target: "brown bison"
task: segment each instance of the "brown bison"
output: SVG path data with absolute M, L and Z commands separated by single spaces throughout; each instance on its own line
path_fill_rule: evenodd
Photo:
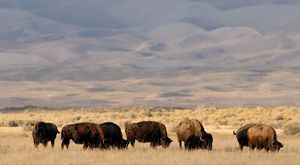
M 253 150 L 256 148 L 259 149 L 265 149 L 266 151 L 270 151 L 274 152 L 275 151 L 279 151 L 283 146 L 283 144 L 278 141 L 277 142 L 277 137 L 276 132 L 271 126 L 263 124 L 257 124 L 250 127 L 247 132 L 247 136 L 248 138 L 249 144 L 248 144 L 250 149 Z
M 35 123 L 33 127 L 32 134 L 34 145 L 37 148 L 40 142 L 41 143 L 46 147 L 49 140 L 50 142 L 51 140 L 51 144 L 52 148 L 54 147 L 55 143 L 56 136 L 59 132 L 56 126 L 57 125 L 51 124 L 53 123 L 38 122 L 36 123 Z
M 247 133 L 249 128 L 255 125 L 256 124 L 249 124 L 245 125 L 240 128 L 236 131 L 233 131 L 233 134 L 236 135 L 237 141 L 238 141 L 240 150 L 242 151 L 244 146 L 248 146 L 249 143 Z
M 76 144 L 83 144 L 83 149 L 90 148 L 99 148 L 97 147 L 103 148 L 104 140 L 104 136 L 102 128 L 98 125 L 94 123 L 84 122 L 82 123 L 70 124 L 63 127 L 61 133 L 61 141 L 62 139 L 61 148 L 63 149 L 65 145 L 68 148 L 71 139 Z
M 128 144 L 126 140 L 124 138 L 123 140 L 122 133 L 120 127 L 116 124 L 112 122 L 107 122 L 100 124 L 100 126 L 102 128 L 104 135 L 104 147 L 107 148 L 111 147 L 114 148 L 122 149 L 127 148 Z
M 157 146 L 162 145 L 163 148 L 169 147 L 169 146 L 172 141 L 168 136 L 167 134 L 167 130 L 164 124 L 160 123 L 161 122 L 149 121 L 143 121 L 141 122 L 129 124 L 127 125 L 125 130 L 127 138 L 128 143 L 131 143 L 132 147 L 134 147 L 135 140 L 136 140 L 143 143 L 150 142 L 150 146 L 154 148 Z
M 182 142 L 183 140 L 186 149 L 196 149 L 198 148 L 211 150 L 212 148 L 213 139 L 212 135 L 206 132 L 201 122 L 195 119 L 187 119 L 179 123 L 176 129 L 177 138 L 179 143 L 179 147 L 182 148 Z

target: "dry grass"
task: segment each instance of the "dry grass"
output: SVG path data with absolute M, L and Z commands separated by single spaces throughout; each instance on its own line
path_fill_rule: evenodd
M 284 164 L 299 164 L 300 158 L 300 141 L 299 137 L 281 135 L 280 140 L 286 145 L 279 153 L 269 153 L 256 151 L 251 153 L 247 148 L 242 152 L 239 151 L 235 137 L 231 134 L 213 132 L 214 140 L 214 146 L 213 151 L 187 151 L 179 149 L 178 144 L 175 140 L 168 149 L 156 148 L 158 149 L 150 149 L 149 144 L 136 143 L 136 148 L 129 147 L 129 149 L 124 151 L 110 150 L 105 151 L 95 150 L 83 150 L 80 145 L 71 144 L 69 150 L 60 151 L 60 138 L 57 138 L 55 148 L 51 149 L 49 145 L 46 149 L 40 145 L 38 149 L 34 149 L 30 132 L 24 132 L 20 129 L 16 128 L 0 128 L 0 134 L 6 134 L 6 136 L 0 136 L 0 160 L 1 164 L 23 165 L 36 164 L 66 164 L 70 165 L 75 164 L 135 164 L 137 165 L 142 164 L 213 164 L 261 164 L 265 165 Z M 172 139 L 176 139 L 175 134 L 171 133 L 170 135 Z
M 177 109 L 134 107 L 124 107 L 122 108 L 98 109 L 64 109 L 56 110 L 30 109 L 20 112 L 4 112 L 0 113 L 0 120 L 2 127 L 0 127 L 0 160 L 1 164 L 20 164 L 24 165 L 29 164 L 82 164 L 205 164 L 262 164 L 266 165 L 281 164 L 299 164 L 300 160 L 300 140 L 299 135 L 285 135 L 283 129 L 285 125 L 295 121 L 299 121 L 299 108 L 288 107 L 266 108 L 255 108 L 251 109 L 239 108 L 229 108 L 199 107 L 192 109 Z M 120 125 L 123 131 L 125 122 L 134 122 L 144 120 L 151 120 L 160 121 L 166 124 L 169 134 L 174 141 L 168 149 L 156 148 L 158 149 L 150 149 L 148 144 L 137 143 L 136 148 L 130 148 L 124 151 L 110 150 L 106 151 L 92 150 L 83 150 L 80 145 L 71 144 L 69 150 L 60 151 L 60 135 L 56 140 L 56 145 L 54 149 L 41 147 L 35 149 L 33 145 L 30 129 L 30 123 L 41 120 L 54 123 L 61 127 L 66 124 L 85 121 L 89 121 L 99 123 L 106 121 L 112 121 Z M 252 122 L 259 122 L 271 124 L 277 128 L 279 142 L 280 141 L 284 143 L 284 148 L 277 153 L 256 152 L 250 152 L 247 148 L 242 152 L 239 151 L 238 144 L 232 131 L 244 124 Z M 214 138 L 213 151 L 185 151 L 179 149 L 175 134 L 173 131 L 177 123 L 187 117 L 192 118 L 196 118 L 202 121 L 207 131 L 212 133 Z M 7 127 L 11 121 L 15 121 L 19 127 Z
M 43 121 L 52 122 L 60 127 L 66 124 L 78 122 L 92 122 L 99 123 L 107 121 L 112 121 L 118 124 L 123 128 L 126 122 L 135 122 L 143 120 L 154 120 L 163 122 L 172 132 L 177 124 L 185 118 L 195 118 L 201 121 L 206 127 L 217 128 L 230 128 L 235 129 L 247 123 L 264 123 L 269 124 L 278 129 L 283 129 L 286 124 L 295 121 L 300 121 L 300 108 L 296 107 L 286 107 L 264 108 L 259 107 L 257 108 L 227 108 L 205 107 L 198 107 L 190 109 L 162 108 L 136 107 L 124 107 L 120 108 L 101 108 L 97 109 L 93 108 L 63 109 L 55 109 L 51 110 L 47 109 L 26 109 L 20 112 L 0 112 L 0 126 L 11 127 L 16 127 L 20 126 L 28 129 L 28 127 L 32 126 L 35 121 Z

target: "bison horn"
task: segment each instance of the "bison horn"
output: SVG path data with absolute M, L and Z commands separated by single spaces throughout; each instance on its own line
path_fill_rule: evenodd
M 203 137 L 201 135 L 200 140 L 203 142 L 206 140 L 202 138 Z

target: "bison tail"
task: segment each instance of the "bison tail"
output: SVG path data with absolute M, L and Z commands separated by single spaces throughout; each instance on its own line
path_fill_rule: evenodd
M 65 137 L 65 131 L 63 129 L 61 132 L 61 139 L 62 141 Z
M 233 135 L 236 135 L 236 133 L 237 132 L 233 131 Z
M 59 135 L 60 132 L 57 128 L 56 126 L 56 133 L 58 133 Z

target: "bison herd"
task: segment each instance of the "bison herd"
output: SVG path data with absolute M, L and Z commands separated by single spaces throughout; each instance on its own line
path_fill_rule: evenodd
M 166 127 L 163 123 L 154 121 L 142 121 L 135 123 L 127 124 L 125 127 L 125 131 L 127 140 L 123 139 L 122 132 L 119 126 L 112 122 L 107 122 L 99 124 L 87 122 L 78 123 L 66 125 L 61 129 L 61 149 L 68 148 L 71 140 L 76 144 L 82 144 L 84 149 L 88 148 L 93 149 L 97 148 L 102 149 L 114 148 L 119 149 L 126 149 L 130 143 L 133 148 L 136 140 L 142 143 L 150 143 L 150 147 L 154 148 L 158 146 L 165 148 L 169 147 L 172 141 L 168 136 Z M 244 146 L 248 146 L 251 150 L 257 149 L 259 150 L 264 149 L 267 151 L 279 151 L 284 145 L 277 140 L 277 136 L 275 131 L 271 126 L 263 124 L 248 124 L 233 132 L 236 137 L 241 151 Z M 212 150 L 213 137 L 212 134 L 206 132 L 201 122 L 195 119 L 186 119 L 179 123 L 176 128 L 176 133 L 179 146 L 182 149 L 182 142 L 184 142 L 184 148 L 188 150 L 203 149 L 208 150 Z M 52 123 L 40 122 L 36 122 L 33 127 L 32 134 L 34 145 L 36 148 L 41 142 L 45 147 L 50 140 L 51 142 L 51 146 L 54 147 L 56 135 L 60 133 L 56 126 Z

